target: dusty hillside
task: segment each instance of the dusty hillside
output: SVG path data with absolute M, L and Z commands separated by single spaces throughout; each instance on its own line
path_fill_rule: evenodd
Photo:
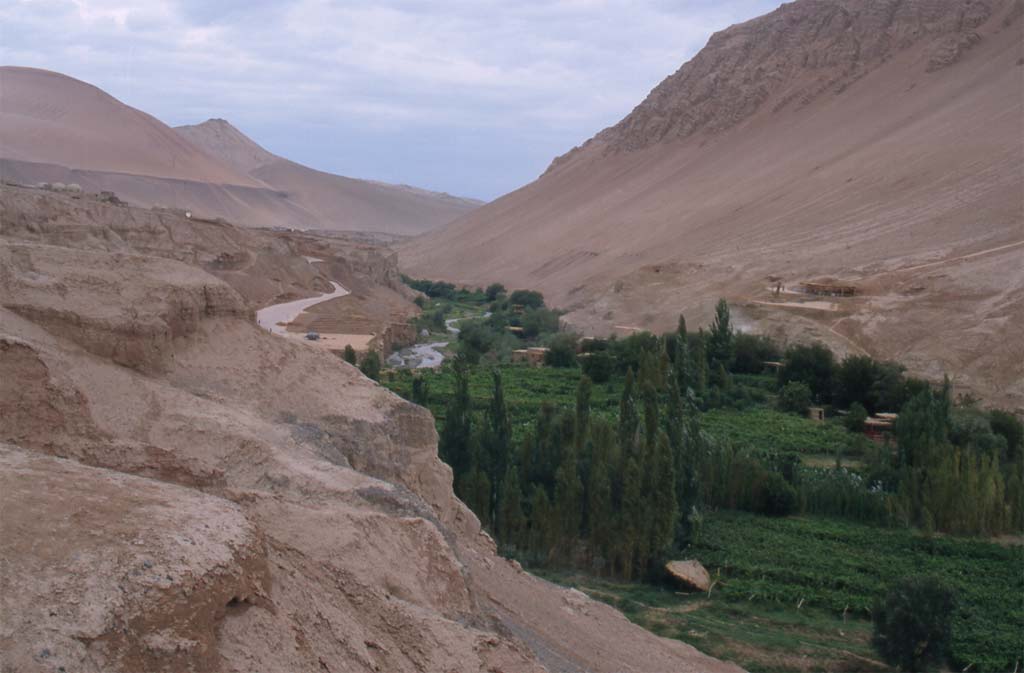
M 617 326 L 669 329 L 680 310 L 696 321 L 706 321 L 717 296 L 729 297 L 747 321 L 757 320 L 788 338 L 820 338 L 840 349 L 904 359 L 919 373 L 953 372 L 963 386 L 1024 408 L 1021 345 L 1013 336 L 1024 327 L 1024 171 L 1024 40 L 1021 1 L 991 0 L 967 3 L 951 0 L 797 0 L 765 16 L 715 34 L 696 57 L 663 82 L 627 118 L 556 161 L 539 180 L 438 231 L 402 246 L 401 263 L 411 274 L 477 284 L 498 280 L 510 286 L 539 288 L 571 312 L 567 319 L 585 331 L 606 332 Z M 772 298 L 767 287 L 835 277 L 862 286 L 861 298 L 801 306 L 802 297 Z
M 158 120 L 115 99 L 96 87 L 58 73 L 30 68 L 2 67 L 0 71 L 0 158 L 56 165 L 86 170 L 247 186 L 260 186 L 257 181 L 227 166 L 185 141 Z
M 29 190 L 3 188 L 0 196 L 0 365 L 0 568 L 0 668 L 5 671 L 493 671 L 731 671 L 737 669 L 635 627 L 610 608 L 533 578 L 497 556 L 473 515 L 452 495 L 450 470 L 437 459 L 435 427 L 429 413 L 392 395 L 337 358 L 321 350 L 262 331 L 253 323 L 252 306 L 235 288 L 258 296 L 268 290 L 245 279 L 245 268 L 300 288 L 316 281 L 295 264 L 318 243 L 307 238 L 260 241 L 268 252 L 244 261 L 253 232 L 197 221 L 150 218 L 146 212 Z M 234 276 L 217 264 L 241 263 Z
M 287 194 L 289 200 L 299 205 L 321 224 L 319 228 L 338 230 L 361 230 L 403 235 L 419 234 L 442 226 L 478 207 L 481 202 L 409 187 L 354 179 L 315 170 L 269 153 L 224 120 L 209 120 L 199 125 L 179 127 L 175 129 L 192 143 L 274 189 Z
M 23 184 L 46 182 L 77 183 L 90 192 L 113 191 L 122 199 L 143 206 L 161 205 L 186 209 L 210 218 L 220 217 L 246 226 L 380 232 L 405 235 L 422 232 L 447 223 L 478 206 L 478 202 L 397 185 L 389 185 L 321 173 L 270 154 L 222 120 L 174 130 L 149 115 L 125 105 L 92 85 L 54 72 L 22 67 L 0 67 L 0 179 Z

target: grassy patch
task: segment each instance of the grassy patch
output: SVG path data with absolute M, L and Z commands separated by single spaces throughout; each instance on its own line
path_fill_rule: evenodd
M 833 455 L 838 447 L 845 446 L 849 433 L 836 422 L 819 422 L 765 407 L 744 410 L 714 409 L 703 415 L 703 428 L 711 435 L 728 440 L 738 446 L 757 449 Z
M 547 573 L 541 575 L 552 581 L 577 588 L 595 599 L 615 606 L 632 621 L 658 635 L 681 640 L 714 657 L 734 662 L 751 672 L 814 671 L 880 671 L 889 670 L 877 657 L 870 645 L 871 625 L 866 619 L 844 618 L 823 610 L 811 608 L 798 610 L 747 602 L 734 602 L 701 594 L 680 594 L 669 588 L 636 583 L 623 583 L 576 573 Z
M 929 573 L 941 577 L 957 594 L 951 654 L 959 670 L 971 663 L 973 671 L 1012 671 L 1024 648 L 1024 548 L 1004 547 L 981 540 L 945 537 L 927 539 L 907 529 L 885 529 L 851 522 L 818 518 L 771 519 L 738 512 L 720 512 L 708 517 L 700 543 L 686 553 L 699 559 L 719 581 L 713 591 L 724 599 L 773 605 L 795 611 L 796 605 L 867 618 L 876 597 L 882 595 L 891 582 L 908 574 Z

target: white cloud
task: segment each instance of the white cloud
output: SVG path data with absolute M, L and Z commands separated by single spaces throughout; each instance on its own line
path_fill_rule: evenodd
M 200 116 L 227 117 L 278 152 L 324 169 L 487 197 L 515 188 L 544 169 L 548 161 L 629 112 L 660 81 L 696 52 L 713 31 L 772 9 L 774 0 L 449 0 L 441 3 L 418 0 L 289 0 L 284 2 L 181 0 L 11 0 L 0 5 L 0 62 L 49 68 L 83 79 L 172 124 L 201 121 Z

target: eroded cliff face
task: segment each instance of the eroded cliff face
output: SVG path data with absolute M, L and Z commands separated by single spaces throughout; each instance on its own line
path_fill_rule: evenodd
M 453 496 L 451 471 L 437 458 L 435 428 L 429 412 L 393 396 L 329 353 L 261 331 L 254 325 L 249 304 L 238 291 L 193 262 L 149 254 L 130 242 L 151 240 L 146 222 L 136 228 L 127 217 L 116 244 L 90 244 L 94 223 L 65 221 L 61 235 L 46 222 L 29 219 L 0 236 L 0 519 L 2 545 L 0 670 L 7 671 L 636 671 L 724 671 L 737 669 L 635 627 L 612 609 L 535 579 L 499 557 L 474 516 Z M 223 224 L 192 223 L 203 237 Z M 299 262 L 286 256 L 282 270 Z

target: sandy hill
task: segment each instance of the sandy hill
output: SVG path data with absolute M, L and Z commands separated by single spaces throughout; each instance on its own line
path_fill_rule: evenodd
M 114 191 L 121 199 L 145 206 L 163 205 L 253 226 L 381 232 L 400 235 L 417 234 L 447 223 L 477 207 L 479 202 L 406 187 L 340 177 L 315 171 L 270 154 L 221 119 L 176 130 L 81 81 L 51 71 L 4 66 L 0 70 L 0 178 L 17 183 L 56 182 L 80 184 L 86 191 Z
M 952 373 L 966 386 L 1024 407 L 1023 347 L 1012 336 L 1024 328 L 1024 217 L 1022 210 L 1024 40 L 1022 36 L 1024 5 L 1018 1 L 797 0 L 764 16 L 717 33 L 693 59 L 661 83 L 627 118 L 555 161 L 539 180 L 401 248 L 401 263 L 411 274 L 477 284 L 498 280 L 512 286 L 540 288 L 571 312 L 567 319 L 587 331 L 608 332 L 617 326 L 670 328 L 679 310 L 703 322 L 718 295 L 730 298 L 746 321 L 756 321 L 788 338 L 822 338 L 839 349 L 901 359 L 925 375 Z M 808 303 L 803 296 L 773 297 L 766 288 L 834 277 L 861 286 L 857 298 Z
M 183 139 L 158 120 L 124 104 L 92 85 L 51 71 L 18 67 L 1 67 L 0 72 L 0 157 L 38 163 L 46 163 L 79 169 L 247 186 L 260 186 L 257 181 L 213 158 Z
M 454 220 L 479 206 L 481 202 L 411 187 L 349 178 L 315 170 L 272 154 L 261 147 L 225 120 L 215 119 L 196 125 L 174 128 L 194 145 L 276 190 L 286 193 L 290 200 L 300 205 L 320 222 L 331 223 L 333 229 L 375 231 L 396 234 L 416 234 L 435 229 Z
M 100 202 L 94 198 L 0 186 L 0 550 L 0 646 L 4 671 L 97 673 L 282 671 L 303 672 L 658 671 L 738 673 L 738 668 L 704 656 L 690 646 L 646 632 L 609 606 L 535 578 L 496 554 L 494 543 L 452 491 L 452 471 L 437 457 L 437 435 L 431 414 L 383 389 L 334 354 L 257 328 L 251 305 L 275 292 L 314 288 L 325 270 L 345 272 L 345 264 L 310 267 L 310 240 Z

